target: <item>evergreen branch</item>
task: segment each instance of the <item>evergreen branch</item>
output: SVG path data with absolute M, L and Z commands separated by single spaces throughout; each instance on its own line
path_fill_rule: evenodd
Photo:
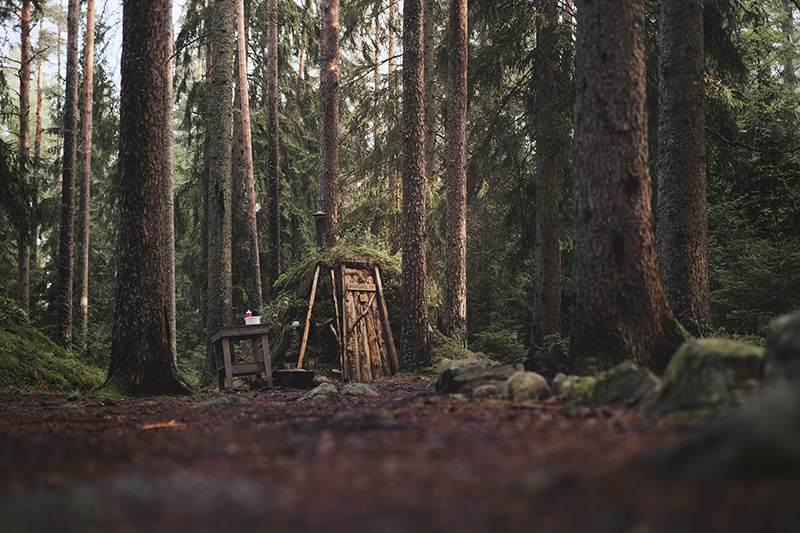
M 791 154 L 800 151 L 800 146 L 798 146 L 789 150 L 778 150 L 764 149 L 738 142 L 729 140 L 718 132 L 706 127 L 706 131 L 710 132 L 729 145 L 750 150 L 761 153 L 780 154 Z

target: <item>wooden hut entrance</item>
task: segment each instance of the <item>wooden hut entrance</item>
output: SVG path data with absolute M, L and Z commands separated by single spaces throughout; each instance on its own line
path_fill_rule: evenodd
M 339 265 L 341 276 L 341 296 L 335 295 L 341 302 L 341 315 L 340 329 L 342 376 L 344 381 L 367 381 L 392 375 L 398 371 L 398 362 L 390 325 L 378 266 L 344 262 Z

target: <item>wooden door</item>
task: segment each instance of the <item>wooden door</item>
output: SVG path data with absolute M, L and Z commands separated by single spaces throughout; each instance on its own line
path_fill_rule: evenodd
M 341 269 L 343 290 L 342 305 L 343 323 L 342 332 L 343 366 L 342 370 L 344 381 L 367 381 L 393 375 L 397 370 L 397 361 L 383 297 L 379 271 L 375 268 L 343 264 Z

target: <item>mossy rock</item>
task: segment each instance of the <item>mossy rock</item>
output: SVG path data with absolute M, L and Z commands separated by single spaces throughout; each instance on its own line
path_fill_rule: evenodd
M 94 388 L 105 382 L 105 371 L 86 365 L 77 360 L 74 356 L 55 344 L 32 325 L 23 311 L 11 300 L 0 296 L 0 392 L 10 392 L 16 390 L 36 389 L 44 391 L 61 392 L 67 393 L 75 390 L 86 391 Z
M 581 406 L 594 407 L 616 404 L 630 407 L 645 408 L 650 405 L 655 398 L 660 385 L 659 378 L 646 369 L 641 367 L 630 361 L 626 361 L 613 368 L 595 376 L 581 377 L 573 383 L 562 400 L 562 405 L 567 408 L 572 408 Z
M 710 338 L 686 343 L 677 351 L 665 372 L 657 404 L 663 407 L 671 408 L 701 402 L 724 402 L 742 394 L 747 394 L 760 382 L 763 372 L 764 352 L 762 348 L 731 340 Z

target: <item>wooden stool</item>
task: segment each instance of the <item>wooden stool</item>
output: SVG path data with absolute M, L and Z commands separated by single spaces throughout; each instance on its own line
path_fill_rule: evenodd
M 269 329 L 268 325 L 251 325 L 249 326 L 242 326 L 222 328 L 213 334 L 211 338 L 215 353 L 220 392 L 224 387 L 233 388 L 232 380 L 234 376 L 265 373 L 268 385 L 273 387 L 273 381 L 270 354 L 267 335 Z M 232 364 L 232 357 L 231 342 L 250 340 L 254 359 L 252 363 Z M 260 338 L 262 350 L 258 352 L 257 345 Z

